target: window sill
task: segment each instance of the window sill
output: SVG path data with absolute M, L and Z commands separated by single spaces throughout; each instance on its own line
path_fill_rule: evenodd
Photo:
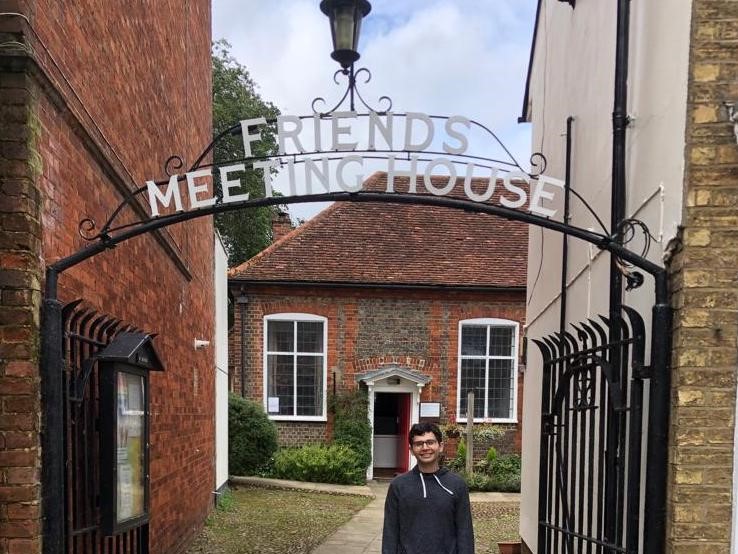
M 268 414 L 269 419 L 275 421 L 281 421 L 304 422 L 326 422 L 328 417 L 322 416 L 300 416 L 270 415 Z

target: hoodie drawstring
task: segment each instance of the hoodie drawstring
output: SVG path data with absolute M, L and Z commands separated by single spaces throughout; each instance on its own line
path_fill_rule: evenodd
M 442 488 L 451 495 L 452 495 L 453 497 L 454 493 L 443 485 L 437 475 L 433 474 L 435 479 L 438 483 L 441 488 Z
M 433 474 L 434 478 L 442 489 L 446 491 L 450 495 L 454 496 L 454 492 L 444 486 L 436 474 Z M 422 471 L 418 473 L 420 477 L 423 489 L 423 498 L 427 498 L 427 490 Z

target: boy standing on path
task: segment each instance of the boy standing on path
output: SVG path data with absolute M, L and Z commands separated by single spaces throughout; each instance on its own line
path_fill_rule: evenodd
M 397 477 L 390 484 L 385 504 L 382 554 L 474 554 L 474 539 L 468 490 L 462 478 L 446 469 L 439 467 L 440 456 L 443 451 L 442 435 L 437 425 L 430 423 L 413 424 L 409 434 L 410 448 L 418 463 L 412 470 Z

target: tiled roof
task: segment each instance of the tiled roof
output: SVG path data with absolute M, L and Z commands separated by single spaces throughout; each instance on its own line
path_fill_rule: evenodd
M 252 281 L 313 282 L 354 284 L 495 287 L 524 287 L 526 283 L 527 227 L 524 223 L 510 221 L 486 214 L 472 213 L 442 207 L 368 202 L 337 202 L 332 205 L 249 260 L 229 272 L 229 279 Z M 364 183 L 364 190 L 382 191 L 386 189 L 387 173 L 375 173 Z M 487 188 L 488 180 L 475 178 L 471 183 L 474 190 L 480 192 Z M 395 191 L 406 192 L 410 179 L 395 179 Z M 463 196 L 463 179 L 459 179 L 451 196 Z M 426 193 L 420 176 L 417 181 L 417 193 Z M 432 181 L 441 187 L 444 178 Z

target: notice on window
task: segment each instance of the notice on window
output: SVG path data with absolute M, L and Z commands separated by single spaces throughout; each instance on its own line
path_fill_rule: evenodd
M 268 397 L 268 412 L 271 413 L 279 413 L 279 397 Z
M 420 405 L 420 417 L 435 418 L 440 417 L 440 403 L 434 402 L 421 402 Z

